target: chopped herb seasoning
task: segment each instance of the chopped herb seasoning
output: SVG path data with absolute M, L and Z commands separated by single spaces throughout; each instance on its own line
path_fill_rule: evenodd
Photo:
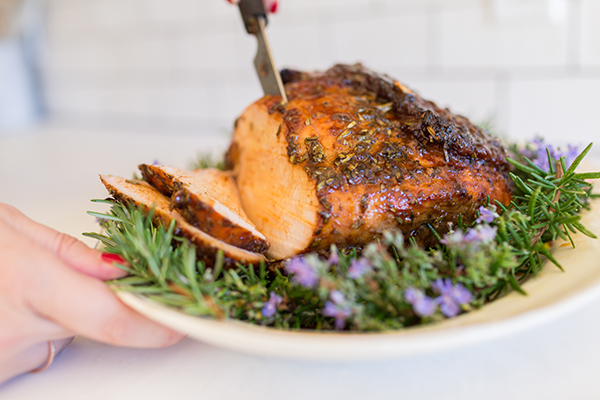
M 366 210 L 368 206 L 368 196 L 367 194 L 363 194 L 362 199 L 361 197 L 360 208 L 360 209 L 363 214 Z

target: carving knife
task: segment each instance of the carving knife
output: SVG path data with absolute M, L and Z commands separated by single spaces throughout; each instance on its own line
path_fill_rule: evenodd
M 258 43 L 257 53 L 254 62 L 255 67 L 265 95 L 277 95 L 282 97 L 283 104 L 287 103 L 287 98 L 281 76 L 275 64 L 266 34 L 266 26 L 268 22 L 266 11 L 262 0 L 240 0 L 239 5 L 241 13 L 247 32 L 256 36 Z

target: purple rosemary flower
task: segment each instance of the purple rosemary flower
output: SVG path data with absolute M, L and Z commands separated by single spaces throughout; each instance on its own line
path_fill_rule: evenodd
M 460 306 L 470 303 L 472 299 L 472 294 L 460 283 L 453 285 L 451 279 L 448 278 L 444 279 L 438 279 L 432 285 L 435 291 L 441 295 L 434 300 L 440 305 L 440 309 L 445 316 L 450 318 L 456 316 L 461 310 Z
M 337 265 L 339 262 L 339 256 L 337 248 L 334 246 L 332 246 L 330 251 L 330 255 L 328 261 L 329 265 Z
M 489 243 L 496 238 L 496 232 L 499 230 L 495 226 L 479 225 L 477 227 L 470 229 L 465 236 L 464 239 L 465 242 L 474 244 L 485 243 Z
M 463 248 L 469 244 L 475 246 L 492 242 L 496 238 L 497 228 L 487 225 L 477 225 L 476 227 L 468 230 L 466 234 L 459 230 L 446 234 L 443 239 L 440 240 L 441 243 L 450 247 Z
M 265 303 L 261 311 L 262 315 L 268 318 L 272 317 L 276 312 L 276 306 L 281 303 L 283 299 L 282 298 L 281 296 L 277 295 L 273 292 L 270 292 L 270 296 L 269 300 Z
M 464 236 L 464 241 L 476 245 L 482 243 L 490 243 L 495 239 L 498 228 L 484 225 L 480 225 L 476 227 L 469 230 Z
M 522 155 L 528 158 L 537 166 L 543 170 L 547 171 L 549 168 L 548 163 L 547 150 L 553 155 L 555 151 L 551 145 L 547 145 L 544 143 L 544 139 L 540 137 L 535 137 L 521 152 Z
M 304 258 L 300 257 L 296 257 L 289 260 L 286 265 L 286 268 L 289 273 L 294 274 L 293 281 L 298 284 L 304 287 L 309 288 L 316 286 L 319 280 L 318 272 L 315 267 L 308 263 Z
M 348 276 L 352 279 L 357 279 L 361 277 L 365 274 L 371 271 L 372 267 L 368 260 L 362 256 L 361 258 L 352 260 L 350 266 L 348 270 Z
M 456 230 L 458 231 L 453 231 L 445 235 L 439 242 L 450 247 L 455 246 L 459 246 L 464 244 L 464 235 L 462 231 L 460 230 Z
M 548 156 L 548 151 L 552 157 L 555 157 L 556 153 L 555 149 L 550 145 L 544 144 L 544 139 L 540 137 L 535 137 L 527 147 L 522 153 L 525 156 L 532 160 L 534 164 L 540 168 L 545 171 L 549 171 Z
M 413 307 L 414 312 L 418 315 L 422 317 L 427 317 L 432 315 L 435 311 L 437 307 L 436 301 L 431 298 L 426 296 L 424 292 L 418 289 L 410 287 L 411 288 L 406 289 L 404 293 L 405 298 Z
M 485 222 L 489 224 L 490 223 L 494 221 L 497 216 L 497 215 L 494 211 L 482 206 L 479 207 L 479 212 L 480 214 L 476 221 L 476 223 L 480 223 Z
M 567 167 L 575 160 L 580 153 L 579 146 L 575 146 L 570 144 L 568 144 L 568 150 L 562 154 L 566 159 L 566 163 Z
M 160 163 L 158 159 L 155 159 L 152 164 L 153 165 L 160 165 Z
M 333 302 L 334 304 L 338 305 L 342 305 L 345 301 L 345 296 L 338 290 L 332 290 L 330 294 L 330 298 Z
M 520 153 L 528 158 L 537 166 L 543 170 L 548 172 L 549 168 L 548 157 L 547 152 L 549 152 L 552 158 L 558 160 L 562 157 L 565 157 L 565 162 L 568 167 L 579 154 L 579 148 L 570 144 L 566 146 L 568 150 L 564 151 L 560 149 L 556 149 L 552 146 L 544 143 L 544 139 L 539 137 L 532 140 L 530 144 Z
M 347 318 L 352 315 L 352 311 L 350 307 L 345 306 L 346 300 L 343 294 L 339 290 L 335 290 L 330 293 L 330 297 L 331 301 L 326 301 L 325 306 L 323 310 L 323 315 L 329 317 L 333 317 L 335 320 L 334 325 L 336 330 L 340 330 L 344 328 Z

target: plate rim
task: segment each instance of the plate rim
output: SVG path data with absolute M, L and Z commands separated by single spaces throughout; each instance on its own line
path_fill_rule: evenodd
M 468 323 L 464 325 L 443 326 L 439 323 L 409 327 L 398 330 L 374 332 L 287 330 L 252 324 L 232 319 L 218 320 L 200 316 L 192 316 L 170 307 L 162 305 L 142 295 L 121 291 L 115 293 L 123 302 L 137 311 L 158 322 L 164 323 L 165 319 L 154 312 L 169 313 L 179 318 L 192 319 L 196 323 L 216 325 L 221 329 L 245 335 L 250 334 L 265 336 L 259 341 L 276 339 L 285 340 L 301 338 L 304 342 L 300 351 L 282 353 L 279 347 L 269 351 L 263 348 L 235 344 L 183 332 L 197 340 L 221 347 L 228 348 L 246 353 L 279 358 L 330 361 L 373 360 L 432 353 L 491 341 L 500 337 L 512 335 L 540 324 L 548 323 L 582 307 L 600 297 L 600 280 L 596 279 L 580 292 L 547 305 L 493 321 Z M 314 346 L 316 340 L 326 341 L 328 346 L 337 345 L 341 340 L 344 348 L 348 345 L 359 344 L 364 347 L 366 343 L 377 339 L 378 344 L 353 353 L 339 352 L 332 357 L 331 353 L 323 354 L 313 351 L 306 352 L 306 346 Z M 466 313 L 450 321 L 454 323 L 470 313 Z M 390 348 L 390 341 L 397 345 Z M 470 312 L 478 313 L 480 309 Z M 152 309 L 152 314 L 147 312 Z
M 541 293 L 527 308 L 519 307 L 526 298 L 515 291 L 478 309 L 442 321 L 395 330 L 372 332 L 289 330 L 262 326 L 232 319 L 217 320 L 209 317 L 187 315 L 178 309 L 155 302 L 143 294 L 121 291 L 114 287 L 116 294 L 125 304 L 151 319 L 187 334 L 195 339 L 217 346 L 252 354 L 278 358 L 331 361 L 370 360 L 392 358 L 443 351 L 488 341 L 504 336 L 511 335 L 540 324 L 552 321 L 581 307 L 600 296 L 600 269 L 593 265 L 579 266 L 579 272 L 571 272 L 574 279 L 566 281 L 556 297 L 548 298 L 548 289 L 540 288 L 539 283 L 563 282 L 562 276 L 578 266 L 572 264 L 593 256 L 594 262 L 600 255 L 600 239 L 590 239 L 580 233 L 573 236 L 579 246 L 575 249 L 562 249 L 564 242 L 557 241 L 551 248 L 556 257 L 562 256 L 570 263 L 565 265 L 565 272 L 561 272 L 547 260 L 538 276 L 528 280 L 522 287 L 527 291 L 531 288 Z M 594 199 L 591 211 L 584 210 L 581 214 L 583 224 L 600 232 L 600 199 Z M 486 319 L 486 310 L 491 310 L 492 319 Z M 201 329 L 183 329 L 182 326 Z M 592 279 L 588 279 L 589 274 L 593 274 Z

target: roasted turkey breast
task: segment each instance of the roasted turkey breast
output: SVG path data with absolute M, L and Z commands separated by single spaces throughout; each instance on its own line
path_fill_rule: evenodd
M 510 203 L 511 193 L 505 151 L 499 142 L 466 119 L 422 98 L 402 84 L 368 70 L 360 65 L 338 65 L 322 73 L 282 72 L 289 100 L 284 106 L 278 96 L 266 96 L 250 105 L 236 121 L 234 135 L 226 160 L 235 178 L 243 206 L 249 218 L 271 245 L 267 255 L 279 259 L 310 250 L 327 248 L 334 243 L 340 246 L 357 246 L 370 241 L 386 230 L 397 230 L 425 245 L 434 243 L 433 229 L 442 235 L 455 225 L 461 214 L 466 222 L 473 221 L 479 206 L 496 201 L 506 204 Z

